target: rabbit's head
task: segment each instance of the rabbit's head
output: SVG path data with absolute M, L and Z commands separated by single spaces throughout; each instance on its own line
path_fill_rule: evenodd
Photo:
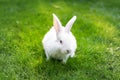
M 73 24 L 76 19 L 76 15 L 75 17 L 74 15 L 66 25 L 67 26 L 63 27 L 60 21 L 56 15 L 54 13 L 53 16 L 53 25 L 56 32 L 57 43 L 60 45 L 60 52 L 64 54 L 68 54 L 74 52 L 76 48 L 76 41 L 70 30 L 71 30 L 71 28 Z

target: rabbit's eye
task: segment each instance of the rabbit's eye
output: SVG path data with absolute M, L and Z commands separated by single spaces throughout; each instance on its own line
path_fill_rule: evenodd
M 60 41 L 61 45 L 63 43 L 61 39 Z

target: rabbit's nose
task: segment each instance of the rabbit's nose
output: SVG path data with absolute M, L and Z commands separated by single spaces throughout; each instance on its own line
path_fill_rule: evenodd
M 69 52 L 70 54 L 70 50 L 66 50 L 68 54 Z

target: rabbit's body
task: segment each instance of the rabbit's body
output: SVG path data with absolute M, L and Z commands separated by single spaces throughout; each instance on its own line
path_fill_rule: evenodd
M 69 31 L 70 32 L 66 32 L 66 28 L 64 27 L 62 27 L 61 23 L 59 23 L 58 17 L 57 19 L 55 15 L 53 15 L 55 19 L 54 20 L 54 26 L 47 32 L 42 41 L 45 52 L 47 59 L 48 60 L 50 59 L 48 58 L 53 58 L 61 60 L 63 60 L 64 63 L 66 63 L 66 62 L 70 55 L 72 57 L 74 56 L 77 45 L 76 44 L 76 40 L 72 33 Z M 57 28 L 55 28 L 55 27 L 57 23 Z M 55 21 L 56 19 L 57 21 Z M 56 22 L 58 21 L 58 23 Z M 58 26 L 59 24 L 59 28 Z

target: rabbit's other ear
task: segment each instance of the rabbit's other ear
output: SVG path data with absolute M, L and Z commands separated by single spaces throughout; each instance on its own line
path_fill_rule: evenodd
M 74 22 L 75 22 L 76 18 L 76 16 L 73 16 L 66 25 L 65 30 L 65 31 L 69 33 Z
M 62 26 L 60 21 L 57 16 L 53 13 L 53 25 L 57 33 L 61 31 L 61 26 Z

